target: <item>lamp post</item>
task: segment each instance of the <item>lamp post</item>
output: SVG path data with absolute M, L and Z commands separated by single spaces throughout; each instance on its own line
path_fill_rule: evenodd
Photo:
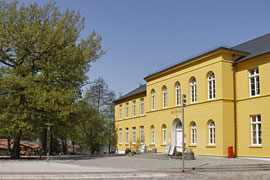
M 182 172 L 184 172 L 184 151 L 185 149 L 184 144 L 185 146 L 184 141 L 184 107 L 186 107 L 186 95 L 184 94 L 182 94 Z
M 53 124 L 49 123 L 44 124 L 48 126 L 47 131 L 47 154 L 46 161 L 49 162 L 50 150 L 50 129 Z

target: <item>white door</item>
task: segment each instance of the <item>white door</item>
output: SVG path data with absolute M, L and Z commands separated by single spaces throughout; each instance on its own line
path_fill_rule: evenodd
M 176 146 L 178 147 L 182 147 L 182 133 L 181 129 L 176 129 Z

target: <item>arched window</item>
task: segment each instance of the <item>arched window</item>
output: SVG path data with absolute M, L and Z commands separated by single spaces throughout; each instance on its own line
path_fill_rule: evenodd
M 176 104 L 177 106 L 181 104 L 181 91 L 180 84 L 181 83 L 177 82 L 176 87 Z
M 194 77 L 191 81 L 190 85 L 191 89 L 191 103 L 193 103 L 197 101 L 197 93 L 196 80 Z
M 196 144 L 197 140 L 196 124 L 194 121 L 191 125 L 191 144 Z
M 209 100 L 214 99 L 215 99 L 215 76 L 213 72 L 209 74 L 208 79 L 208 98 Z
M 163 144 L 167 144 L 167 129 L 166 125 L 163 125 Z
M 152 144 L 155 144 L 155 127 L 153 125 L 151 129 L 152 133 Z
M 209 145 L 215 145 L 215 125 L 214 121 L 210 121 L 208 128 L 209 128 Z
M 163 108 L 166 108 L 167 106 L 167 89 L 165 86 L 163 89 Z
M 155 90 L 152 90 L 152 110 L 155 110 L 155 98 L 156 94 L 155 96 Z

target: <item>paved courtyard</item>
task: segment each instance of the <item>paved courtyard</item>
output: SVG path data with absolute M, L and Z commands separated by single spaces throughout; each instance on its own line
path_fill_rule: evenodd
M 77 160 L 51 160 L 48 164 L 46 161 L 32 160 L 0 160 L 0 179 L 159 179 L 209 179 L 226 179 L 231 180 L 244 179 L 270 179 L 270 163 L 269 159 L 254 159 L 238 158 L 232 159 L 216 157 L 196 156 L 196 160 L 185 161 L 185 172 L 182 172 L 182 161 L 168 158 L 160 155 L 150 156 L 144 156 L 143 155 L 130 157 L 126 156 L 100 157 Z

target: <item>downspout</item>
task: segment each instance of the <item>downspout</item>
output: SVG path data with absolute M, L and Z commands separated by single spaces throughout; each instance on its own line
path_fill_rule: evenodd
M 235 56 L 234 53 L 232 58 L 233 60 L 232 66 L 233 70 L 233 93 L 234 109 L 234 157 L 237 157 L 237 129 L 236 114 L 236 94 L 235 79 Z

